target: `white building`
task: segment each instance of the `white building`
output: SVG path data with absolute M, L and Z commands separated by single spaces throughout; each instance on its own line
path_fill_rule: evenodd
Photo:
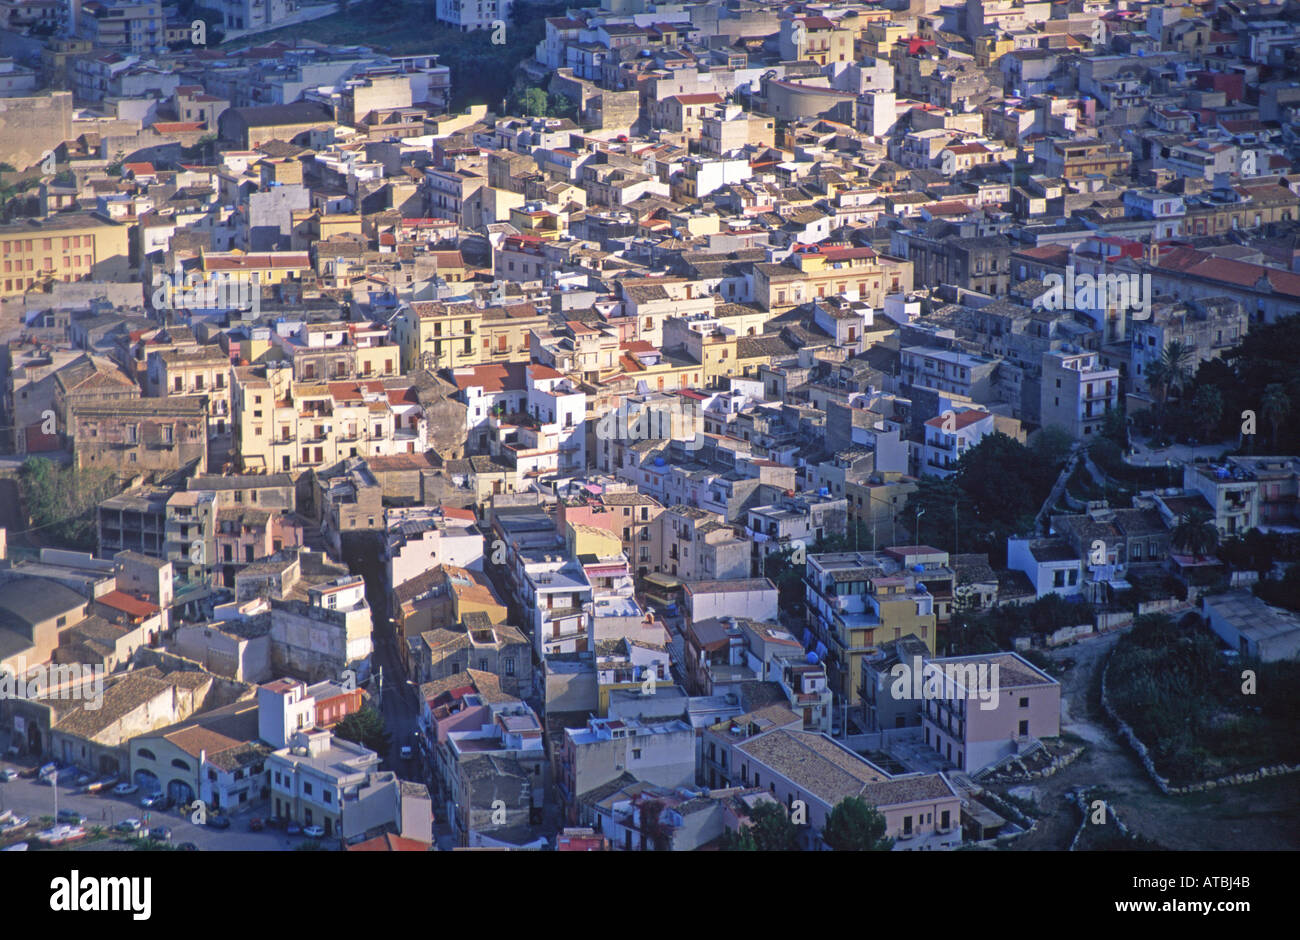
M 983 437 L 996 431 L 994 417 L 991 413 L 976 409 L 966 409 L 956 413 L 946 413 L 926 421 L 922 466 L 919 474 L 945 478 L 954 474 L 959 461 L 966 451 L 978 444 Z
M 440 22 L 446 23 L 458 28 L 463 32 L 481 29 L 491 29 L 495 22 L 504 22 L 509 20 L 513 6 L 513 0 L 438 0 L 436 7 L 436 19 Z

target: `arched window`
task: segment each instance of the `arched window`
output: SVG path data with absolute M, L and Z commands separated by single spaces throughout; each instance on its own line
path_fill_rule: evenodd
M 190 767 L 187 762 L 178 758 L 171 760 L 171 766 L 185 771 L 189 771 Z
M 156 760 L 156 755 L 150 750 L 146 748 L 139 748 L 137 751 L 137 756 L 143 759 L 150 760 Z

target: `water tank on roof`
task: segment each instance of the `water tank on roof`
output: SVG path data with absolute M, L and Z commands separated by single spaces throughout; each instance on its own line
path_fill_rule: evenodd
M 662 457 L 656 457 L 654 462 L 656 467 L 662 467 L 666 465 L 666 460 Z
M 826 497 L 831 496 L 829 487 L 822 487 L 819 492 L 819 495 Z
M 811 652 L 811 651 L 806 654 L 806 661 L 809 665 L 813 665 L 817 664 L 818 660 L 818 656 L 816 652 Z

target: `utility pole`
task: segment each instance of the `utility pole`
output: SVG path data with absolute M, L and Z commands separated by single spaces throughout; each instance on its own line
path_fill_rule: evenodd
M 924 515 L 926 510 L 923 508 L 919 508 L 916 515 L 916 539 L 914 544 L 918 546 L 920 545 L 919 536 L 919 528 L 920 518 Z

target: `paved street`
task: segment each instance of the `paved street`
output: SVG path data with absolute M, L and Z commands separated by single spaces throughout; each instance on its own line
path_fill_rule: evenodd
M 192 842 L 201 850 L 236 850 L 281 851 L 291 850 L 303 841 L 302 836 L 288 837 L 283 832 L 268 830 L 256 834 L 247 830 L 248 819 L 257 813 L 244 812 L 232 817 L 232 828 L 223 831 L 196 825 L 174 808 L 168 811 L 144 810 L 139 805 L 140 793 L 124 796 L 75 793 L 75 785 L 61 784 L 58 789 L 58 808 L 75 810 L 85 816 L 88 826 L 113 826 L 129 817 L 144 820 L 147 813 L 149 826 L 165 826 L 171 829 L 173 843 Z M 0 843 L 27 841 L 41 828 L 41 817 L 54 815 L 55 788 L 35 780 L 20 777 L 0 784 L 0 812 L 11 809 L 15 815 L 29 816 L 33 822 L 26 829 L 0 838 Z M 32 766 L 0 761 L 0 768 L 26 769 Z

